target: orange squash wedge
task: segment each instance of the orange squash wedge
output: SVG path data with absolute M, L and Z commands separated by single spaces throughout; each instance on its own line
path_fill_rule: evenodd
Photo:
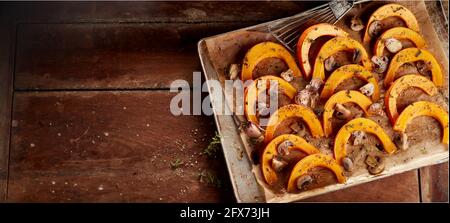
M 333 114 L 335 110 L 335 106 L 338 102 L 339 104 L 352 103 L 356 104 L 366 113 L 364 114 L 369 115 L 367 111 L 372 102 L 368 97 L 357 91 L 352 90 L 350 91 L 340 91 L 332 96 L 328 99 L 324 106 L 323 119 L 323 127 L 324 133 L 326 137 L 330 136 L 332 132 L 332 125 L 331 121 Z
M 262 42 L 252 47 L 246 54 L 243 63 L 241 74 L 241 80 L 244 81 L 248 80 L 253 79 L 252 75 L 255 68 L 258 63 L 267 58 L 271 58 L 273 57 L 282 59 L 293 72 L 294 76 L 301 76 L 301 72 L 298 67 L 293 56 L 281 45 L 276 43 L 270 42 Z
M 287 190 L 289 192 L 295 192 L 297 187 L 296 186 L 296 182 L 299 177 L 308 173 L 312 168 L 317 167 L 322 167 L 330 169 L 335 175 L 339 183 L 346 183 L 346 178 L 343 169 L 333 158 L 329 156 L 324 154 L 318 153 L 319 154 L 314 154 L 307 156 L 299 161 L 294 167 L 291 173 L 288 181 Z
M 434 118 L 442 124 L 443 135 L 442 139 L 442 143 L 448 145 L 449 135 L 448 117 L 448 113 L 442 108 L 438 105 L 434 103 L 425 101 L 419 101 L 412 104 L 406 107 L 398 117 L 393 128 L 393 129 L 397 131 L 404 132 L 409 122 L 416 117 L 421 116 L 429 116 Z
M 424 92 L 429 95 L 435 95 L 438 91 L 438 90 L 431 80 L 425 77 L 420 75 L 406 75 L 397 79 L 390 87 L 386 93 L 385 98 L 386 111 L 391 122 L 393 126 L 398 116 L 397 105 L 397 99 L 401 92 L 408 88 L 412 88 L 413 87 L 421 89 Z
M 389 137 L 385 132 L 382 127 L 375 122 L 369 119 L 363 118 L 357 118 L 352 120 L 347 123 L 341 128 L 337 134 L 335 139 L 334 152 L 335 158 L 339 164 L 346 155 L 346 145 L 353 131 L 361 131 L 376 135 L 383 145 L 385 151 L 389 154 L 394 153 L 397 149 L 395 145 Z
M 276 171 L 272 168 L 271 161 L 276 157 L 278 153 L 277 148 L 279 144 L 287 140 L 292 141 L 293 146 L 289 148 L 289 151 L 295 150 L 299 150 L 309 155 L 310 154 L 320 153 L 320 151 L 314 146 L 310 144 L 303 138 L 296 135 L 290 134 L 285 134 L 277 137 L 270 142 L 265 148 L 263 152 L 261 166 L 264 177 L 267 183 L 270 185 L 274 184 L 278 179 Z
M 321 98 L 324 99 L 329 98 L 333 94 L 335 90 L 343 81 L 352 77 L 356 77 L 370 83 L 374 84 L 374 92 L 371 97 L 373 102 L 379 99 L 380 92 L 377 80 L 372 74 L 371 72 L 367 70 L 363 67 L 359 65 L 354 64 L 350 64 L 338 68 L 331 74 L 325 83 L 323 89 L 321 93 Z
M 368 70 L 372 69 L 371 63 L 368 55 L 364 47 L 357 41 L 353 39 L 346 37 L 340 37 L 338 36 L 326 42 L 321 48 L 315 60 L 312 76 L 314 78 L 318 78 L 325 81 L 325 75 L 324 62 L 327 58 L 340 51 L 348 51 L 359 50 L 361 54 L 361 61 L 363 66 Z
M 257 124 L 260 123 L 256 115 L 256 104 L 258 95 L 268 89 L 270 82 L 275 81 L 278 83 L 279 87 L 283 93 L 291 99 L 294 98 L 297 92 L 296 88 L 294 87 L 286 81 L 281 78 L 274 76 L 269 75 L 267 76 L 263 76 L 253 81 L 253 82 L 245 91 L 245 104 L 244 108 L 246 116 L 248 121 L 251 121 Z M 257 85 L 258 81 L 265 81 L 267 87 L 262 89 L 257 89 Z
M 363 43 L 365 44 L 369 44 L 370 42 L 371 36 L 370 36 L 368 31 L 371 24 L 375 21 L 380 21 L 386 18 L 394 16 L 399 18 L 403 20 L 408 28 L 409 28 L 419 33 L 420 31 L 419 25 L 413 13 L 405 7 L 399 4 L 391 3 L 393 4 L 387 4 L 382 6 L 375 11 L 370 17 L 367 23 L 363 39 Z
M 269 143 L 273 138 L 275 131 L 277 127 L 280 123 L 288 118 L 301 118 L 306 124 L 309 128 L 312 136 L 315 138 L 323 137 L 324 133 L 320 122 L 318 118 L 314 112 L 308 107 L 300 105 L 294 104 L 290 104 L 280 108 L 270 117 L 266 128 L 265 137 L 265 143 Z
M 432 82 L 438 87 L 443 86 L 444 78 L 439 64 L 432 54 L 428 51 L 423 49 L 413 48 L 406 48 L 397 53 L 392 59 L 390 63 L 385 77 L 384 82 L 385 87 L 389 87 L 394 80 L 396 71 L 405 63 L 410 63 L 422 60 L 426 62 L 431 64 Z
M 402 27 L 395 27 L 386 31 L 379 37 L 374 46 L 374 55 L 379 56 L 377 57 L 382 57 L 385 47 L 385 40 L 390 38 L 394 38 L 400 40 L 405 39 L 409 40 L 415 44 L 416 48 L 424 48 L 426 47 L 426 43 L 422 36 L 420 34 L 413 30 L 408 28 Z
M 299 62 L 301 68 L 306 78 L 309 78 L 311 75 L 311 66 L 309 60 L 309 53 L 312 42 L 318 38 L 324 36 L 340 36 L 347 37 L 348 33 L 338 27 L 331 24 L 325 23 L 321 23 L 312 26 L 306 29 L 301 35 L 298 40 L 297 45 L 297 55 Z

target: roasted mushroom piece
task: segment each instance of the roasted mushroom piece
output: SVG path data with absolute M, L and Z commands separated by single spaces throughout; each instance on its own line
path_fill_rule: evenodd
M 351 24 L 350 26 L 351 30 L 358 32 L 361 31 L 365 27 L 362 21 L 359 17 L 353 16 L 350 22 Z
M 400 51 L 403 47 L 401 42 L 398 40 L 394 38 L 389 38 L 384 40 L 384 43 L 387 50 L 392 53 L 396 53 Z
M 306 189 L 307 186 L 311 184 L 313 180 L 311 176 L 307 175 L 302 175 L 304 176 L 300 176 L 297 180 L 297 188 L 300 190 Z
M 382 156 L 370 154 L 366 157 L 365 161 L 368 170 L 370 174 L 375 175 L 379 174 L 384 171 L 385 167 L 385 164 L 384 159 Z

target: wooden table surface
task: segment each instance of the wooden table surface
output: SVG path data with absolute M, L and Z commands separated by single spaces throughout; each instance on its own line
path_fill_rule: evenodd
M 177 79 L 185 79 L 192 83 L 192 71 L 202 71 L 196 49 L 196 42 L 201 38 L 291 15 L 313 6 L 311 2 L 172 2 L 98 3 L 94 2 L 2 3 L 0 10 L 0 201 L 7 202 L 235 202 L 224 159 L 220 154 L 211 158 L 200 154 L 214 135 L 215 125 L 212 116 L 173 116 L 169 110 L 170 99 L 176 94 L 169 92 L 170 83 Z M 364 201 L 421 202 L 448 201 L 448 163 L 408 172 L 370 183 L 312 198 L 307 201 Z M 201 173 L 212 176 L 221 184 L 200 180 Z M 170 163 L 178 159 L 184 162 L 180 168 L 172 169 Z M 445 26 L 441 17 L 436 17 L 437 26 Z M 431 10 L 436 10 L 436 2 L 427 2 Z M 448 35 L 444 34 L 440 37 L 448 44 Z

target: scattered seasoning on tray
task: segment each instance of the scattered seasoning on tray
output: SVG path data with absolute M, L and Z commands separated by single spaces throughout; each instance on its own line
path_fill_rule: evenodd
M 204 170 L 198 174 L 200 183 L 205 183 L 208 185 L 219 188 L 222 187 L 222 182 L 215 174 L 205 170 Z
M 216 157 L 216 155 L 221 143 L 220 140 L 220 135 L 216 132 L 214 137 L 211 140 L 208 146 L 203 150 L 201 154 L 203 155 L 207 155 L 209 157 Z
M 170 165 L 172 169 L 176 169 L 179 168 L 183 163 L 184 165 L 184 162 L 178 158 L 177 159 L 171 162 Z

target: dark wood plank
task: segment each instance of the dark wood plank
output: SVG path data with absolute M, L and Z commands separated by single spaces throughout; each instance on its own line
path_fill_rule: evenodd
M 169 109 L 170 100 L 176 94 L 165 91 L 100 92 L 60 92 L 16 93 L 14 107 L 13 119 L 17 124 L 12 130 L 12 139 L 8 201 L 79 202 L 218 202 L 234 201 L 234 197 L 223 158 L 208 158 L 200 154 L 207 145 L 213 134 L 215 129 L 212 117 L 198 116 L 173 116 Z M 213 173 L 222 181 L 223 186 L 218 188 L 199 181 L 199 174 L 204 170 Z M 178 158 L 185 163 L 174 171 L 169 164 Z
M 156 2 L 28 2 L 24 3 L 16 2 L 7 4 L 13 10 L 17 12 L 14 15 L 17 22 L 26 23 L 87 22 L 189 22 L 224 22 L 249 21 L 258 22 L 267 21 L 296 14 L 317 4 L 316 2 L 284 2 L 278 1 L 238 2 L 234 1 L 230 2 L 209 2 L 205 1 L 189 2 L 158 1 Z
M 18 29 L 18 38 L 15 89 L 91 89 L 168 88 L 173 80 L 180 79 L 192 81 L 192 71 L 201 71 L 196 44 L 201 38 L 248 26 L 248 23 L 219 23 L 211 24 L 205 23 L 195 24 L 173 23 L 164 24 L 146 23 L 142 24 L 34 24 L 20 25 Z
M 4 10 L 3 4 L 0 4 L 0 202 L 4 201 L 6 197 L 8 173 L 8 167 L 10 139 L 11 115 L 11 111 L 13 88 L 12 67 L 13 69 L 15 27 L 10 19 L 9 20 L 10 13 Z
M 416 170 L 415 170 L 367 183 L 356 186 L 346 189 L 325 194 L 305 200 L 308 202 L 420 202 L 418 179 L 418 175 Z
M 449 188 L 448 177 L 448 162 L 446 163 L 440 164 L 422 168 L 420 170 L 421 194 L 422 202 L 449 202 L 449 196 L 448 192 Z

